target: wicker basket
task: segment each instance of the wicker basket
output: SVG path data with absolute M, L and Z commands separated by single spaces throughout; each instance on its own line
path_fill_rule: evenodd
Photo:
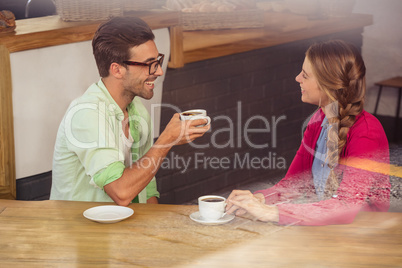
M 184 31 L 197 30 L 208 30 L 223 29 L 246 28 L 256 28 L 264 26 L 264 11 L 257 9 L 251 9 L 249 10 L 242 10 L 230 12 L 199 12 L 195 13 L 187 12 L 181 12 L 180 19 L 180 23 Z
M 156 0 L 123 0 L 123 11 L 125 12 L 141 10 L 147 10 L 157 8 L 157 5 Z
M 123 15 L 122 0 L 54 0 L 56 5 L 56 9 L 58 14 L 62 20 L 67 21 L 86 21 L 101 20 L 105 20 L 111 17 Z

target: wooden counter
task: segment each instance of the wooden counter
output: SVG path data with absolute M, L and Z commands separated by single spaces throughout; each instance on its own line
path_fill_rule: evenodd
M 288 13 L 265 12 L 265 28 L 242 29 L 211 31 L 192 31 L 180 32 L 180 29 L 176 29 L 178 38 L 182 38 L 182 48 L 178 47 L 172 48 L 172 52 L 179 53 L 168 65 L 173 68 L 182 67 L 184 64 L 239 53 L 272 46 L 278 45 L 328 34 L 361 28 L 373 24 L 373 19 L 371 15 L 355 14 L 347 18 L 331 18 L 319 20 L 310 20 L 305 16 Z
M 10 52 L 14 52 L 37 48 L 71 43 L 91 40 L 94 33 L 102 21 L 78 22 L 65 22 L 60 19 L 59 16 L 47 16 L 47 17 L 18 20 L 16 22 L 17 26 L 15 32 L 0 35 L 0 44 L 6 46 Z M 142 11 L 143 12 L 132 13 L 132 14 L 141 18 L 148 23 L 152 29 L 173 27 L 179 23 L 177 12 L 165 11 L 154 11 L 150 12 Z
M 200 31 L 182 31 L 178 25 L 179 21 L 178 12 L 158 11 L 133 13 L 146 21 L 152 29 L 171 27 L 172 59 L 169 67 L 175 68 L 181 67 L 186 63 L 194 62 L 277 45 L 322 35 L 365 27 L 373 23 L 372 15 L 355 14 L 347 18 L 331 18 L 320 20 L 310 20 L 305 16 L 288 13 L 265 12 L 265 28 Z M 100 22 L 63 22 L 57 15 L 45 17 L 21 20 L 17 20 L 17 27 L 15 32 L 1 35 L 0 44 L 6 46 L 9 52 L 14 52 L 43 47 L 90 40 Z

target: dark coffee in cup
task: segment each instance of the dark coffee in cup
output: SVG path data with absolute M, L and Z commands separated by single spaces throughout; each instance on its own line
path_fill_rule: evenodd
M 185 116 L 193 116 L 202 115 L 202 113 L 198 112 L 183 112 L 182 115 Z
M 201 201 L 208 202 L 220 202 L 224 201 L 224 199 L 216 198 L 204 198 L 206 199 L 202 199 Z
M 212 122 L 211 121 L 210 117 L 207 116 L 207 114 L 206 110 L 200 109 L 195 109 L 191 110 L 188 110 L 181 113 L 180 114 L 180 120 L 194 120 L 203 119 L 207 120 L 207 123 L 205 124 L 197 125 L 201 127 L 207 125 L 208 125 Z

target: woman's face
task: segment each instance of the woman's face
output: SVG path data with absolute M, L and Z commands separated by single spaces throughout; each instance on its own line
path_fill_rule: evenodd
M 320 89 L 317 82 L 316 78 L 313 74 L 311 65 L 310 61 L 306 57 L 303 64 L 302 70 L 299 75 L 294 79 L 300 84 L 302 97 L 301 98 L 302 102 L 308 103 L 322 107 L 323 107 L 329 103 L 329 99 L 325 92 Z

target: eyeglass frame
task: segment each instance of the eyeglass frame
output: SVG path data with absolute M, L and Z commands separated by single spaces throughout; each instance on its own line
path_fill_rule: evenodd
M 123 61 L 124 64 L 135 66 L 148 66 L 149 68 L 149 75 L 152 75 L 156 73 L 158 69 L 159 65 L 162 69 L 162 66 L 165 54 L 159 53 L 158 56 L 160 59 L 155 60 L 148 63 L 141 62 L 129 61 Z M 154 71 L 154 72 L 151 73 L 151 67 L 156 61 L 157 63 L 156 67 Z

